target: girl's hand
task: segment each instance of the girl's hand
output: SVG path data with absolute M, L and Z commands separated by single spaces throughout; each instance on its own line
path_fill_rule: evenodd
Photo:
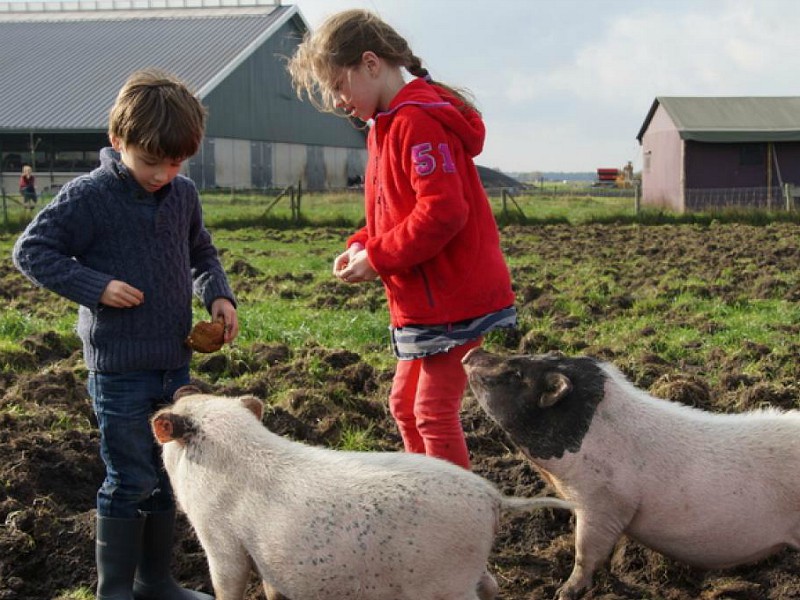
M 212 320 L 220 320 L 224 322 L 224 343 L 231 343 L 237 336 L 239 331 L 238 318 L 236 309 L 229 299 L 225 298 L 218 298 L 213 301 L 211 308 L 211 314 Z
M 136 288 L 120 280 L 111 280 L 107 285 L 100 298 L 100 303 L 110 307 L 119 308 L 131 308 L 141 305 L 144 301 L 144 294 Z
M 373 280 L 379 275 L 372 267 L 368 259 L 367 250 L 363 249 L 353 254 L 346 266 L 337 273 L 337 277 L 341 280 L 350 283 L 355 283 Z
M 335 258 L 333 268 L 333 275 L 342 280 L 342 273 L 351 263 L 356 254 L 365 248 L 359 243 L 354 243 L 344 252 Z

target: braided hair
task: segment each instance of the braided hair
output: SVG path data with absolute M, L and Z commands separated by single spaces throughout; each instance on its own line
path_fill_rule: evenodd
M 360 62 L 364 52 L 371 51 L 390 64 L 405 68 L 412 76 L 424 79 L 452 93 L 462 104 L 459 108 L 463 110 L 476 110 L 468 92 L 434 81 L 420 59 L 413 53 L 405 39 L 394 29 L 372 12 L 360 9 L 350 9 L 332 15 L 314 32 L 306 35 L 288 64 L 288 70 L 299 98 L 307 97 L 315 107 L 324 112 L 337 112 L 336 106 L 338 99 L 334 85 L 342 69 L 357 66 Z

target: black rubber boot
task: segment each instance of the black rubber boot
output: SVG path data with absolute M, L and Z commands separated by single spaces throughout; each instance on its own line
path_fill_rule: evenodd
M 170 569 L 174 536 L 175 510 L 159 512 L 143 512 L 144 520 L 141 555 L 135 575 L 133 590 L 135 600 L 214 600 L 212 596 L 183 588 L 173 579 Z
M 138 560 L 141 552 L 142 531 L 145 520 L 139 518 L 127 519 L 102 517 L 98 515 L 96 523 L 96 560 L 98 576 L 98 583 L 96 596 L 97 600 L 133 600 L 133 583 Z

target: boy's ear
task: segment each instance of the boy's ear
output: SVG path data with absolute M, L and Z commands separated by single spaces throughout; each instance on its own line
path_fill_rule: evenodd
M 119 137 L 114 134 L 109 133 L 109 139 L 112 146 L 115 151 L 120 152 L 122 148 L 122 142 Z

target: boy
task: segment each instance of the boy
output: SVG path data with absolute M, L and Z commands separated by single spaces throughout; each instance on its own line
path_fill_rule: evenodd
M 106 477 L 97 494 L 96 558 L 98 573 L 97 599 L 175 600 L 210 599 L 207 595 L 180 588 L 169 572 L 176 509 L 172 493 L 148 419 L 157 408 L 170 401 L 175 390 L 189 382 L 190 351 L 184 344 L 192 321 L 192 292 L 200 298 L 214 319 L 225 320 L 225 342 L 231 342 L 239 332 L 235 300 L 209 234 L 204 225 L 198 195 L 192 181 L 178 174 L 184 160 L 196 153 L 204 132 L 206 110 L 184 84 L 169 74 L 154 70 L 136 71 L 123 86 L 109 115 L 110 147 L 100 151 L 101 166 L 64 186 L 55 199 L 37 215 L 14 245 L 13 262 L 30 280 L 79 304 L 78 329 L 88 370 L 88 387 L 100 429 L 100 452 L 106 467 Z

